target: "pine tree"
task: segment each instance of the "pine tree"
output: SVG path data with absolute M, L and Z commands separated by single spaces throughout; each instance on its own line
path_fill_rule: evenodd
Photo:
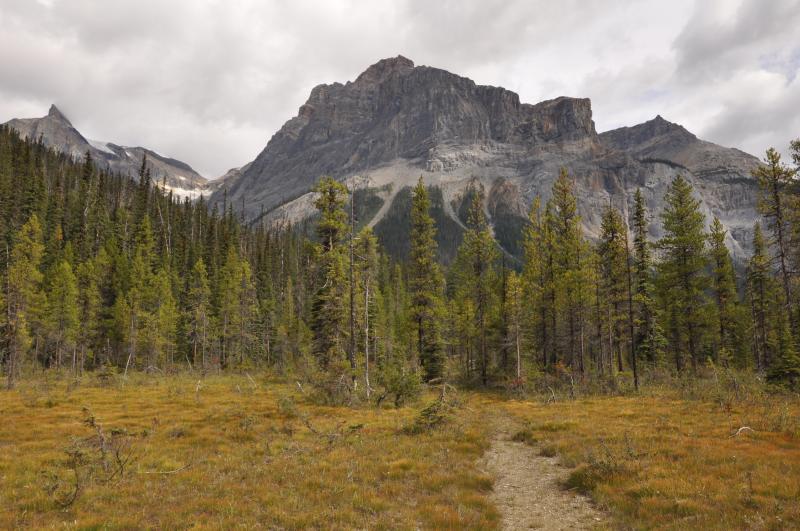
M 770 381 L 795 387 L 800 383 L 800 355 L 798 355 L 797 346 L 790 329 L 790 314 L 786 311 L 787 305 L 783 299 L 785 292 L 781 283 L 773 278 L 772 270 L 767 252 L 767 245 L 759 224 L 754 227 L 753 254 L 749 262 L 747 273 L 747 295 L 751 309 L 753 350 L 757 370 L 766 372 Z
M 442 276 L 436 258 L 436 231 L 434 222 L 429 213 L 430 203 L 427 190 L 420 178 L 412 196 L 409 277 L 410 312 L 409 316 L 415 331 L 415 345 L 419 361 L 424 372 L 424 379 L 428 381 L 441 377 L 443 373 L 443 357 L 441 335 Z
M 775 258 L 777 263 L 783 290 L 783 299 L 790 321 L 790 326 L 793 334 L 796 338 L 800 336 L 799 326 L 794 315 L 793 274 L 790 268 L 791 229 L 789 224 L 790 218 L 790 207 L 791 201 L 788 196 L 796 175 L 797 171 L 789 168 L 781 162 L 781 156 L 773 147 L 766 151 L 766 157 L 763 164 L 753 171 L 753 175 L 758 181 L 760 189 L 759 210 L 767 220 L 768 228 L 772 234 L 775 251 Z
M 344 208 L 347 197 L 347 190 L 343 185 L 328 177 L 321 180 L 316 187 L 317 198 L 314 205 L 321 214 L 315 231 L 320 242 L 317 251 L 317 285 L 312 303 L 312 315 L 313 351 L 321 368 L 326 369 L 333 363 L 338 363 L 344 356 L 343 344 L 345 315 L 344 310 L 345 294 L 347 290 L 344 268 L 344 256 L 342 244 L 347 233 L 347 218 Z
M 603 212 L 601 223 L 601 233 L 598 249 L 600 272 L 600 296 L 605 307 L 604 316 L 605 333 L 608 343 L 608 351 L 617 361 L 617 370 L 621 372 L 623 368 L 623 353 L 626 340 L 625 327 L 625 305 L 627 298 L 627 252 L 625 246 L 625 228 L 622 217 L 618 210 L 609 205 Z
M 368 399 L 371 393 L 370 374 L 370 359 L 375 356 L 374 329 L 376 325 L 377 309 L 376 299 L 380 296 L 377 286 L 378 250 L 378 242 L 371 229 L 367 227 L 360 232 L 354 252 L 358 260 L 358 268 L 359 288 L 362 298 L 362 310 L 363 319 L 360 324 L 363 338 L 364 372 L 366 393 Z
M 477 334 L 477 349 L 481 381 L 484 386 L 488 384 L 490 360 L 489 353 L 488 330 L 493 317 L 494 305 L 494 290 L 495 278 L 494 263 L 497 258 L 497 250 L 484 213 L 480 194 L 474 192 L 468 215 L 467 230 L 458 253 L 457 267 L 459 271 L 458 288 L 462 296 L 470 300 L 473 313 L 471 320 Z
M 123 297 L 118 297 L 117 312 L 117 320 L 128 345 L 128 356 L 125 365 L 125 376 L 140 352 L 150 351 L 153 343 L 152 339 L 154 331 L 155 319 L 151 311 L 152 290 L 154 276 L 153 267 L 155 260 L 153 237 L 149 218 L 144 215 L 136 232 L 136 243 L 130 271 L 130 285 Z
M 78 310 L 81 320 L 77 340 L 80 357 L 77 367 L 79 374 L 83 371 L 87 356 L 95 354 L 92 350 L 92 346 L 102 342 L 103 296 L 101 288 L 103 281 L 103 274 L 108 262 L 108 258 L 105 249 L 101 249 L 95 257 L 80 264 L 77 269 L 78 295 Z
M 239 341 L 241 337 L 242 317 L 240 310 L 240 302 L 242 298 L 243 283 L 241 262 L 237 251 L 234 246 L 229 246 L 225 262 L 220 271 L 218 279 L 219 291 L 219 299 L 217 317 L 220 356 L 219 361 L 220 367 L 224 369 L 228 367 L 242 347 Z
M 651 245 L 648 239 L 648 229 L 649 221 L 643 195 L 638 188 L 634 197 L 634 208 L 632 224 L 633 241 L 633 272 L 635 289 L 634 300 L 636 307 L 636 333 L 634 341 L 635 356 L 646 359 L 652 364 L 659 358 L 663 340 L 656 316 L 656 307 L 654 299 L 653 273 L 654 269 L 651 250 Z
M 717 361 L 727 365 L 734 356 L 737 350 L 737 328 L 738 312 L 735 279 L 733 266 L 729 251 L 725 243 L 726 232 L 718 218 L 715 217 L 712 223 L 710 233 L 710 255 L 712 266 L 712 289 L 716 304 L 716 315 L 717 333 L 715 353 Z
M 73 356 L 72 370 L 76 373 L 77 366 L 76 343 L 78 328 L 78 291 L 77 280 L 68 261 L 63 259 L 51 268 L 47 282 L 47 310 L 46 325 L 50 342 L 54 344 L 55 366 L 60 369 L 64 352 L 72 352 Z
M 187 297 L 187 314 L 186 319 L 188 324 L 187 329 L 189 336 L 189 342 L 191 346 L 192 361 L 195 366 L 200 365 L 204 371 L 208 368 L 208 356 L 213 341 L 211 307 L 211 292 L 206 268 L 202 258 L 198 258 L 193 267 L 189 281 Z
M 522 383 L 522 343 L 523 323 L 524 295 L 521 277 L 516 272 L 512 271 L 508 275 L 506 283 L 506 298 L 508 321 L 508 327 L 509 333 L 508 338 L 515 356 L 515 376 L 518 385 Z
M 239 365 L 244 366 L 247 357 L 251 361 L 258 361 L 260 357 L 260 351 L 258 347 L 259 327 L 260 321 L 256 290 L 253 280 L 250 265 L 247 260 L 240 260 L 240 269 L 241 267 L 238 313 L 238 337 L 237 342 L 239 349 Z
M 39 269 L 44 251 L 42 231 L 37 215 L 33 214 L 27 222 L 23 225 L 15 236 L 9 260 L 5 301 L 6 311 L 6 339 L 9 351 L 6 370 L 7 374 L 7 389 L 13 388 L 15 380 L 20 372 L 24 357 L 31 344 L 31 334 L 29 328 L 29 321 L 44 312 L 45 297 L 41 290 L 43 276 Z
M 524 234 L 524 258 L 523 281 L 526 297 L 530 302 L 529 307 L 533 313 L 527 317 L 532 324 L 534 344 L 539 353 L 542 367 L 551 363 L 555 363 L 556 356 L 555 345 L 555 329 L 550 327 L 555 319 L 555 298 L 553 246 L 554 242 L 549 204 L 544 214 L 541 213 L 539 197 L 533 200 L 529 215 L 529 222 Z
M 574 191 L 574 182 L 563 167 L 553 186 L 550 214 L 547 221 L 551 224 L 551 233 L 558 236 L 554 238 L 553 253 L 554 288 L 557 292 L 553 302 L 554 308 L 557 301 L 560 307 L 561 321 L 565 328 L 561 335 L 567 340 L 560 350 L 569 356 L 564 360 L 569 367 L 583 374 L 585 370 L 585 322 L 588 285 L 588 249 L 581 231 L 581 221 L 577 211 L 577 202 Z M 555 312 L 552 331 L 556 331 Z
M 662 215 L 665 234 L 658 243 L 663 256 L 659 266 L 662 298 L 669 317 L 669 346 L 673 353 L 678 373 L 684 369 L 684 352 L 688 355 L 695 372 L 700 361 L 706 304 L 705 290 L 708 285 L 708 278 L 705 271 L 707 264 L 705 249 L 706 235 L 704 231 L 704 215 L 699 211 L 700 202 L 693 197 L 691 184 L 679 175 L 671 184 L 665 196 L 666 207 Z
M 174 356 L 177 340 L 177 328 L 179 313 L 176 300 L 173 294 L 172 282 L 168 271 L 162 267 L 154 275 L 150 302 L 154 325 L 150 356 L 151 361 L 149 366 L 156 367 L 174 364 Z

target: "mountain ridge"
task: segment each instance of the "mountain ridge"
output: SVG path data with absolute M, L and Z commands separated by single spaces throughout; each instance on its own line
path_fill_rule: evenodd
M 741 259 L 749 253 L 753 222 L 759 218 L 756 209 L 756 183 L 749 173 L 760 161 L 744 152 L 706 142 L 679 125 L 658 116 L 645 123 L 597 134 L 589 98 L 562 97 L 531 104 L 521 102 L 517 94 L 504 88 L 478 84 L 467 78 L 431 66 L 417 66 L 404 56 L 378 60 L 352 81 L 317 85 L 297 113 L 275 133 L 258 156 L 243 170 L 232 176 L 211 197 L 212 204 L 226 199 L 250 220 L 258 220 L 265 211 L 268 222 L 296 222 L 313 214 L 309 193 L 320 176 L 327 175 L 373 189 L 382 201 L 393 201 L 396 192 L 380 191 L 387 186 L 407 187 L 421 176 L 428 185 L 442 188 L 446 203 L 457 203 L 469 186 L 481 189 L 489 212 L 490 191 L 501 189 L 512 213 L 527 209 L 536 195 L 546 200 L 553 182 L 562 166 L 573 175 L 584 227 L 591 238 L 599 234 L 600 212 L 611 202 L 626 213 L 631 207 L 634 190 L 641 187 L 653 217 L 651 232 L 656 239 L 661 233 L 659 217 L 667 184 L 680 172 L 694 184 L 708 222 L 717 215 L 729 232 L 728 242 L 734 255 Z
M 44 117 L 36 118 L 14 118 L 4 124 L 15 130 L 23 137 L 42 140 L 45 145 L 76 159 L 82 159 L 88 151 L 99 168 L 137 178 L 143 159 L 146 155 L 153 182 L 179 197 L 193 199 L 211 192 L 208 181 L 185 162 L 159 154 L 153 150 L 140 146 L 124 146 L 110 142 L 87 139 L 77 130 L 67 116 L 53 103 Z

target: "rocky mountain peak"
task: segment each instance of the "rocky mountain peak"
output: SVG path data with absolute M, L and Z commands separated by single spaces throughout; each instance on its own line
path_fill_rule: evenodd
M 414 185 L 419 177 L 442 191 L 444 214 L 458 223 L 458 201 L 474 183 L 487 192 L 486 207 L 497 234 L 511 238 L 500 243 L 512 253 L 519 250 L 519 231 L 526 223 L 525 213 L 534 197 L 548 198 L 553 182 L 563 167 L 575 178 L 580 213 L 589 236 L 599 234 L 601 210 L 609 203 L 629 205 L 635 191 L 642 187 L 654 219 L 653 236 L 658 237 L 658 221 L 667 184 L 679 173 L 690 177 L 703 195 L 706 217 L 719 216 L 732 238 L 734 255 L 743 256 L 750 240 L 752 223 L 757 215 L 750 171 L 756 160 L 746 154 L 702 141 L 679 125 L 658 116 L 647 122 L 597 135 L 589 98 L 560 97 L 534 104 L 523 103 L 517 94 L 501 87 L 480 85 L 465 77 L 435 67 L 419 66 L 402 56 L 380 60 L 366 69 L 354 82 L 324 84 L 316 86 L 296 116 L 287 121 L 250 165 L 230 174 L 211 196 L 211 203 L 221 204 L 225 199 L 248 218 L 298 222 L 314 213 L 310 193 L 320 176 L 328 175 L 343 181 L 354 179 L 370 188 L 384 206 L 370 222 L 377 229 L 401 189 Z
M 383 59 L 372 65 L 356 78 L 356 83 L 380 83 L 394 73 L 406 73 L 412 70 L 415 66 L 413 61 L 401 55 L 395 57 Z
M 96 165 L 100 168 L 121 174 L 136 177 L 146 154 L 154 181 L 178 197 L 194 198 L 210 193 L 205 179 L 187 164 L 141 147 L 122 146 L 110 142 L 86 139 L 55 104 L 51 104 L 46 116 L 35 118 L 12 119 L 5 123 L 23 136 L 32 139 L 41 139 L 45 145 L 81 161 L 88 151 Z
M 54 119 L 65 122 L 71 125 L 70 121 L 66 117 L 55 104 L 51 104 L 47 116 Z
M 664 119 L 661 115 L 657 115 L 655 118 L 637 125 L 629 127 L 623 127 L 600 134 L 602 141 L 607 145 L 616 149 L 627 150 L 635 149 L 643 155 L 648 155 L 657 145 L 659 152 L 667 148 L 674 150 L 699 142 L 696 136 L 680 125 Z

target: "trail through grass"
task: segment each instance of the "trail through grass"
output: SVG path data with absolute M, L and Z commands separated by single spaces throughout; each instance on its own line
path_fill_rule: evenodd
M 549 403 L 539 399 L 511 400 L 487 393 L 460 391 L 457 404 L 431 408 L 436 396 L 432 391 L 405 408 L 327 407 L 317 406 L 293 384 L 265 376 L 151 377 L 136 374 L 126 382 L 100 382 L 88 376 L 79 384 L 49 377 L 21 382 L 18 390 L 0 392 L 0 528 L 200 528 L 267 527 L 272 528 L 495 529 L 514 511 L 535 513 L 543 495 L 535 492 L 503 502 L 504 489 L 534 469 L 540 479 L 552 473 L 545 492 L 568 503 L 558 511 L 583 514 L 587 506 L 571 507 L 576 491 L 592 498 L 592 504 L 608 517 L 599 525 L 614 528 L 784 529 L 800 527 L 800 408 L 796 398 L 779 396 L 745 400 L 680 399 L 677 391 L 651 390 L 634 397 L 595 397 Z M 493 439 L 497 426 L 507 426 L 501 439 Z

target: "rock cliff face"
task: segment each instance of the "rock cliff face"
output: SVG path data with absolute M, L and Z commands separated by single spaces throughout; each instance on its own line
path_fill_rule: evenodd
M 473 81 L 442 70 L 414 64 L 402 56 L 377 62 L 351 82 L 316 86 L 300 111 L 277 132 L 254 161 L 232 176 L 211 197 L 219 203 L 226 192 L 234 209 L 243 207 L 248 218 L 256 219 L 265 212 L 268 220 L 297 220 L 311 213 L 308 193 L 321 175 L 329 175 L 374 190 L 384 203 L 369 224 L 377 225 L 400 190 L 422 176 L 425 182 L 442 190 L 446 211 L 456 219 L 459 203 L 469 187 L 481 189 L 496 232 L 501 222 L 506 247 L 513 247 L 513 226 L 522 227 L 523 214 L 537 194 L 546 200 L 561 167 L 573 174 L 585 228 L 591 236 L 599 233 L 601 209 L 610 202 L 627 212 L 636 188 L 642 188 L 653 216 L 652 231 L 654 238 L 661 234 L 659 219 L 666 187 L 678 173 L 692 180 L 709 221 L 716 214 L 730 231 L 729 244 L 736 257 L 746 257 L 756 210 L 756 185 L 749 172 L 759 161 L 748 154 L 699 140 L 688 131 L 659 117 L 644 124 L 599 134 L 595 131 L 590 100 L 562 97 L 533 105 L 521 103 L 516 94 L 502 88 L 476 85 Z
M 180 197 L 196 198 L 205 193 L 211 193 L 207 188 L 207 181 L 186 163 L 162 155 L 142 147 L 126 147 L 107 142 L 88 140 L 79 132 L 56 106 L 52 104 L 47 116 L 41 118 L 19 119 L 11 119 L 5 124 L 19 132 L 21 136 L 33 139 L 41 139 L 45 145 L 81 160 L 89 150 L 93 159 L 99 167 L 136 178 L 140 169 L 143 158 L 146 154 L 153 181 Z

